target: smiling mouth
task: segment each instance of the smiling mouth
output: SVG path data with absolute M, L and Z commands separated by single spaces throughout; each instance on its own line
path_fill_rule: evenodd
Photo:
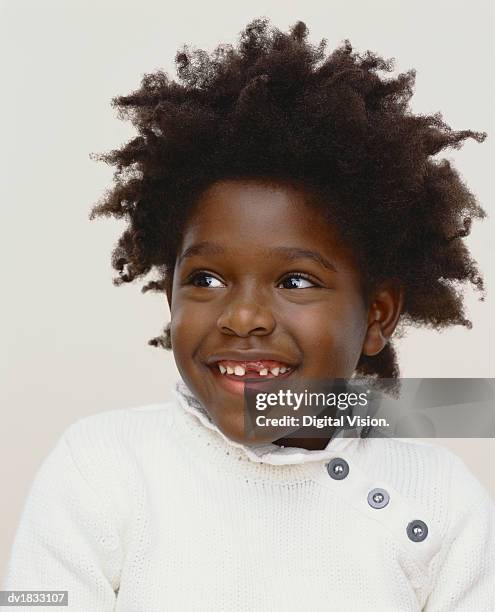
M 233 376 L 234 379 L 249 378 L 274 378 L 284 374 L 288 374 L 295 368 L 284 363 L 271 360 L 243 361 L 229 360 L 220 360 L 211 365 L 217 369 L 222 376 L 229 377 Z
M 290 366 L 286 363 L 268 360 L 247 361 L 227 360 L 220 360 L 208 366 L 219 383 L 227 390 L 233 393 L 243 394 L 246 381 L 257 381 L 273 379 L 284 379 L 291 375 L 297 366 Z

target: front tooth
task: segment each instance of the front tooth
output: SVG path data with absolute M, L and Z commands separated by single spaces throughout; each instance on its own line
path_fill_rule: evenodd
M 234 374 L 237 376 L 244 376 L 245 374 L 245 370 L 243 366 L 237 365 L 236 365 L 234 369 Z
M 283 366 L 281 367 L 280 368 L 280 373 L 284 373 L 289 369 Z
M 232 374 L 234 373 L 234 369 L 232 367 L 228 366 L 227 367 L 227 374 Z
M 225 374 L 225 373 L 227 370 L 222 364 L 218 364 L 219 369 L 221 373 L 221 374 Z
M 267 368 L 263 368 L 259 371 L 259 375 L 262 376 L 267 376 L 268 374 L 268 370 Z
M 275 367 L 271 369 L 270 370 L 270 371 L 274 376 L 278 376 L 279 374 L 280 369 L 279 367 Z

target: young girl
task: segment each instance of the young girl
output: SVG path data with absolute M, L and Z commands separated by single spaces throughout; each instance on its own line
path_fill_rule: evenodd
M 488 495 L 459 459 L 443 448 L 412 440 L 335 435 L 328 439 L 305 439 L 303 435 L 246 443 L 243 390 L 247 379 L 301 381 L 352 377 L 397 378 L 399 372 L 391 338 L 398 323 L 440 327 L 470 324 L 464 316 L 459 283 L 472 283 L 482 291 L 483 282 L 462 240 L 469 232 L 471 219 L 485 215 L 452 166 L 434 155 L 471 137 L 481 142 L 485 134 L 451 130 L 439 116 L 413 115 L 407 107 L 414 83 L 414 71 L 385 80 L 393 65 L 371 53 L 355 54 L 348 42 L 326 57 L 324 40 L 316 48 L 307 41 L 307 27 L 300 21 L 286 34 L 270 28 L 267 20 L 255 20 L 246 27 L 236 48 L 221 46 L 212 54 L 185 49 L 176 56 L 180 84 L 159 72 L 144 77 L 140 90 L 114 100 L 123 117 L 131 118 L 140 135 L 102 158 L 117 167 L 115 187 L 91 213 L 127 218 L 129 224 L 112 255 L 119 283 L 130 282 L 154 269 L 161 275 L 142 289 L 166 292 L 172 323 L 150 344 L 171 347 L 181 376 L 171 402 L 100 413 L 77 421 L 63 435 L 36 475 L 16 536 L 5 589 L 68 591 L 68 609 L 83 612 L 105 612 L 337 610 L 341 612 L 488 612 L 495 609 L 495 509 Z

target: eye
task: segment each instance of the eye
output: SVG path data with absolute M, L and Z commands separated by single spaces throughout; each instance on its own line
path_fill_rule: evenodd
M 187 281 L 187 284 L 190 284 L 196 287 L 211 288 L 218 288 L 225 287 L 225 284 L 217 278 L 211 274 L 204 272 L 199 272 L 191 275 Z
M 291 274 L 285 277 L 279 284 L 279 287 L 281 284 L 283 289 L 298 289 L 313 288 L 318 287 L 317 283 L 313 281 L 310 277 L 299 273 L 295 274 Z

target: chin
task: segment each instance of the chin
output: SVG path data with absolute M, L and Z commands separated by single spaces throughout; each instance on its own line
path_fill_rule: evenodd
M 231 409 L 228 413 L 222 411 L 221 414 L 209 412 L 210 416 L 216 425 L 225 436 L 234 441 L 243 444 L 249 443 L 247 442 L 245 433 L 244 410 L 233 412 Z
M 268 444 L 281 437 L 281 434 L 277 432 L 267 431 L 265 436 L 260 435 L 259 427 L 256 438 L 251 435 L 247 435 L 245 430 L 244 415 L 243 411 L 239 418 L 235 419 L 224 419 L 211 417 L 218 428 L 226 437 L 235 442 L 248 446 L 258 444 Z

